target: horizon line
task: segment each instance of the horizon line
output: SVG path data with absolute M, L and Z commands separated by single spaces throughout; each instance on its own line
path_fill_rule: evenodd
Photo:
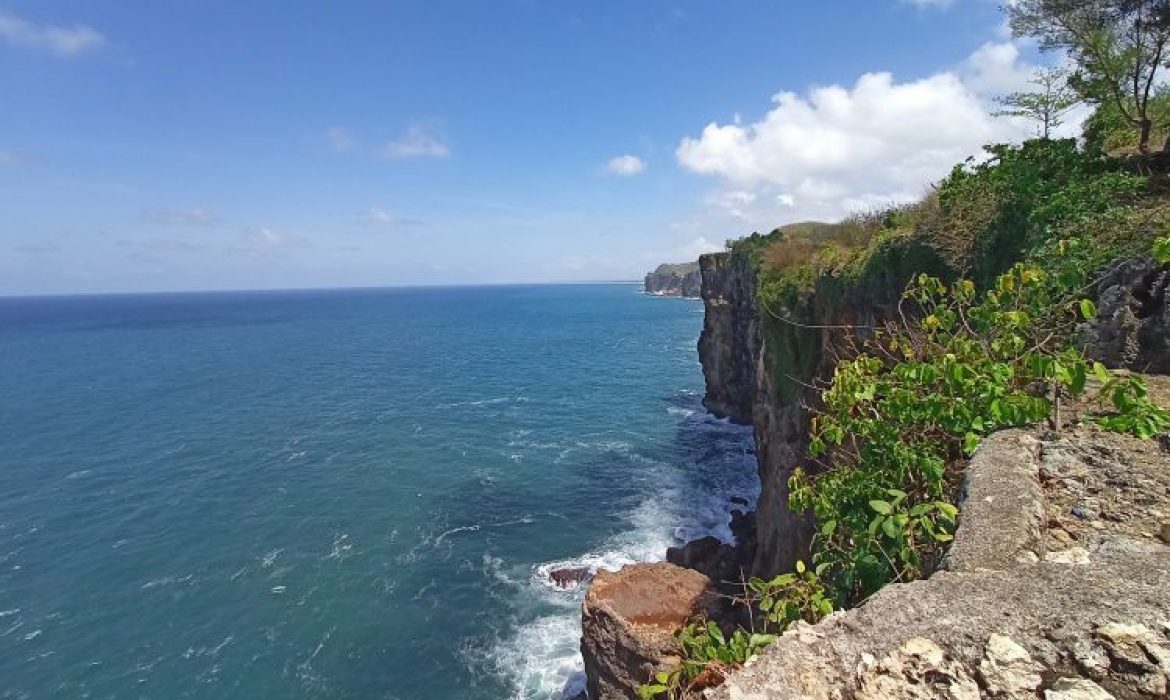
M 218 294 L 321 292 L 366 291 L 424 289 L 441 289 L 505 287 L 563 286 L 578 285 L 625 285 L 644 284 L 643 280 L 582 280 L 576 281 L 500 282 L 367 285 L 355 286 L 280 287 L 205 289 L 182 289 L 174 290 L 49 292 L 45 293 L 0 293 L 0 300 L 68 298 L 79 297 Z

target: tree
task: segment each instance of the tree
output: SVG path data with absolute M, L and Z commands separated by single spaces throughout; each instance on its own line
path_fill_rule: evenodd
M 1158 71 L 1166 66 L 1170 41 L 1170 0 L 1017 0 L 1006 7 L 1015 35 L 1039 38 L 1042 49 L 1066 51 L 1079 67 L 1069 82 L 1084 99 L 1098 104 L 1111 103 L 1138 132 L 1138 150 L 1147 154 L 1153 122 L 1149 112 L 1149 104 Z
M 1048 139 L 1052 131 L 1063 123 L 1063 119 L 1071 109 L 1082 101 L 1078 94 L 1069 84 L 1069 72 L 1059 68 L 1041 68 L 1030 82 L 1039 89 L 1033 91 L 1012 93 L 996 100 L 1004 109 L 996 112 L 994 116 L 1008 116 L 1028 118 L 1039 123 L 1038 131 L 1041 138 Z

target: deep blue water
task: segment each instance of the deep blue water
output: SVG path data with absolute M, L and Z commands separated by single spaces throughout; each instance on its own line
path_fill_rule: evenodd
M 563 562 L 608 567 L 662 557 L 666 545 L 712 532 L 727 539 L 728 497 L 755 495 L 749 434 L 704 415 L 695 344 L 703 316 L 700 302 L 642 296 L 629 284 L 515 287 L 0 299 L 0 698 L 555 698 L 579 685 L 578 635 L 580 591 L 562 591 L 547 584 L 547 569 Z

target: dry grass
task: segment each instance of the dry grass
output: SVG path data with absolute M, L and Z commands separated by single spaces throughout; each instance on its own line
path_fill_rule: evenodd
M 781 239 L 774 242 L 765 249 L 762 256 L 762 262 L 769 269 L 780 271 L 788 270 L 810 262 L 823 246 L 807 240 L 797 239 Z

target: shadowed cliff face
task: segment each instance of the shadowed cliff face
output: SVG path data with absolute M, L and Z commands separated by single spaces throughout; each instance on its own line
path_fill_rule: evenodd
M 751 263 L 746 256 L 729 253 L 704 255 L 700 260 L 703 282 L 702 296 L 705 304 L 704 328 L 699 341 L 699 352 L 706 384 L 705 406 L 716 415 L 754 427 L 761 491 L 757 513 L 758 550 L 752 567 L 754 574 L 768 576 L 791 567 L 795 560 L 804 556 L 811 536 L 811 522 L 788 508 L 788 477 L 805 453 L 808 417 L 800 391 L 785 401 L 773 385 L 773 373 L 761 332 L 761 318 L 755 294 L 756 280 Z
M 807 465 L 807 440 L 810 416 L 807 407 L 818 399 L 814 384 L 830 376 L 843 331 L 838 326 L 870 326 L 894 312 L 893 302 L 902 286 L 897 275 L 882 281 L 877 291 L 814 289 L 803 309 L 796 318 L 782 321 L 757 303 L 755 271 L 748 256 L 737 253 L 716 253 L 700 257 L 705 318 L 698 347 L 706 384 L 705 406 L 714 414 L 754 428 L 761 488 L 757 514 L 757 549 L 752 571 L 757 576 L 771 576 L 791 569 L 797 559 L 806 558 L 812 534 L 811 519 L 788 508 L 788 481 L 795 466 Z
M 753 425 L 753 410 L 757 389 L 756 368 L 762 352 L 758 313 L 755 297 L 755 277 L 750 264 L 745 257 L 724 253 L 703 255 L 699 262 L 702 280 L 702 296 L 705 308 L 703 329 L 699 341 L 698 348 L 706 385 L 704 406 L 716 415 L 744 425 Z

